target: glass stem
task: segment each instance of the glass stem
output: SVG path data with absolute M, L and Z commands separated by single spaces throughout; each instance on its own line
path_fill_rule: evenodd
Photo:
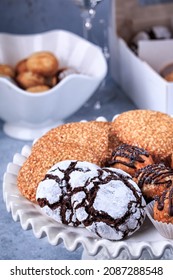
M 83 13 L 81 14 L 83 21 L 83 34 L 84 38 L 90 41 L 93 38 L 90 38 L 91 34 L 92 25 L 92 21 L 95 16 L 95 11 L 94 9 L 91 9 L 83 11 Z
M 100 22 L 101 29 L 103 33 L 103 41 L 102 50 L 104 55 L 107 60 L 108 60 L 110 56 L 109 52 L 108 41 L 108 35 L 107 31 L 108 32 L 106 24 L 104 19 L 101 19 Z
M 83 21 L 83 37 L 87 40 L 89 40 L 89 28 L 88 30 L 87 26 L 89 22 L 87 17 L 83 15 L 82 17 Z

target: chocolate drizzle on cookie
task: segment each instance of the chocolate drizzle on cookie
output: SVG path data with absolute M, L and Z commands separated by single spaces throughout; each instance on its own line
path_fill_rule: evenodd
M 83 185 L 82 187 L 78 186 L 73 191 L 70 184 L 70 175 L 74 170 L 77 171 L 85 173 L 91 170 L 87 169 L 84 169 L 76 167 L 76 166 L 78 162 L 76 161 L 72 161 L 67 169 L 63 170 L 64 169 L 58 168 L 58 169 L 64 176 L 60 178 L 58 175 L 50 174 L 51 173 L 46 174 L 44 179 L 42 181 L 50 180 L 54 180 L 58 185 L 61 190 L 61 194 L 57 202 L 51 204 L 46 198 L 38 198 L 37 201 L 41 208 L 47 206 L 52 210 L 60 209 L 60 214 L 62 222 L 62 223 L 67 225 L 69 224 L 73 224 L 73 226 L 79 226 L 80 222 L 78 221 L 73 221 L 74 214 L 74 210 L 71 204 L 71 198 L 72 194 L 78 191 L 82 188 L 83 190 Z M 51 170 L 52 174 L 57 168 Z M 68 215 L 66 216 L 67 211 Z
M 146 162 L 145 161 L 144 157 L 149 157 L 149 153 L 145 150 L 136 146 L 132 146 L 127 144 L 123 144 L 119 146 L 112 152 L 112 159 L 107 162 L 107 166 L 112 166 L 117 163 L 119 163 L 123 165 L 130 167 L 128 168 L 136 169 L 136 164 L 137 162 L 142 163 Z
M 158 197 L 155 197 L 155 201 L 156 200 L 158 204 L 157 203 L 157 208 L 160 212 L 161 211 L 163 210 L 165 205 L 165 201 L 168 200 L 168 212 L 169 216 L 173 216 L 173 186 L 172 188 L 165 190 L 161 196 L 160 197 L 156 196 Z
M 98 180 L 93 181 L 93 188 L 90 190 L 88 192 L 86 188 L 83 191 L 85 192 L 86 196 L 81 203 L 79 203 L 75 209 L 76 210 L 80 208 L 84 208 L 87 213 L 88 214 L 86 219 L 82 221 L 85 227 L 89 227 L 95 224 L 95 230 L 97 235 L 101 237 L 98 231 L 97 230 L 97 223 L 102 222 L 108 225 L 112 228 L 118 232 L 120 232 L 120 230 L 123 237 L 124 238 L 129 235 L 130 232 L 135 230 L 141 226 L 142 222 L 141 216 L 144 218 L 144 212 L 136 221 L 136 226 L 133 230 L 127 227 L 125 231 L 121 231 L 120 229 L 121 225 L 125 224 L 132 214 L 132 211 L 133 205 L 144 210 L 144 206 L 142 206 L 142 197 L 140 194 L 130 182 L 129 183 L 130 176 L 126 176 L 107 168 L 103 168 L 101 172 L 99 172 Z M 98 194 L 99 189 L 101 189 L 103 184 L 104 185 L 111 183 L 111 181 L 120 181 L 124 183 L 132 192 L 135 198 L 135 201 L 129 201 L 127 205 L 127 210 L 124 214 L 124 215 L 119 218 L 115 219 L 106 212 L 105 211 L 97 210 L 94 206 L 94 202 Z M 102 176 L 104 171 L 108 172 L 108 176 L 107 176 L 103 178 Z
M 159 164 L 155 164 L 149 165 L 137 171 L 136 175 L 135 176 L 138 180 L 138 185 L 141 190 L 144 184 L 165 185 L 165 188 L 168 188 L 172 186 L 173 182 L 170 176 L 173 176 L 173 169 L 170 168 L 165 166 L 165 165 L 161 163 Z

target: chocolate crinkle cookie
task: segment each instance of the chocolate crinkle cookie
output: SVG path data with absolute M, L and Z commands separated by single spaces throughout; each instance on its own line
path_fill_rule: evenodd
M 71 225 L 76 227 L 80 226 L 85 228 L 93 233 L 98 237 L 113 240 L 119 240 L 131 235 L 133 233 L 140 228 L 145 218 L 145 208 L 146 204 L 144 200 L 141 192 L 137 185 L 132 179 L 130 175 L 119 169 L 111 168 L 101 168 L 95 164 L 73 160 L 67 160 L 58 163 L 51 168 L 46 175 L 43 181 L 39 184 L 36 195 L 37 201 L 45 213 L 57 221 L 67 225 Z
M 54 219 L 59 222 L 68 225 L 77 226 L 81 225 L 81 221 L 76 218 L 75 210 L 72 204 L 72 197 L 80 190 L 84 188 L 85 185 L 87 189 L 88 187 L 89 181 L 93 179 L 98 177 L 98 173 L 100 169 L 97 165 L 87 162 L 65 160 L 60 162 L 56 164 L 49 170 L 45 176 L 44 180 L 40 182 L 37 189 L 36 198 L 38 203 L 46 214 Z

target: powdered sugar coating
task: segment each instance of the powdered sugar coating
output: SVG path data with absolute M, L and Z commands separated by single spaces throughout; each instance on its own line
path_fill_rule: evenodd
M 101 168 L 94 164 L 86 162 L 74 161 L 68 161 L 70 160 L 58 163 L 51 168 L 46 175 L 44 180 L 39 184 L 37 192 L 37 200 L 45 213 L 57 221 L 66 224 L 76 226 L 83 226 L 90 231 L 99 237 L 114 240 L 119 240 L 130 235 L 138 229 L 143 223 L 145 216 L 145 203 L 140 190 L 136 184 L 132 179 L 130 175 L 121 170 L 113 168 Z
M 98 236 L 99 236 L 106 239 L 113 240 L 119 240 L 124 238 L 123 233 L 124 229 L 122 230 L 121 228 L 121 232 L 119 229 L 118 231 L 114 229 L 110 226 L 103 222 L 94 222 L 93 224 L 87 227 L 87 229 Z
M 75 195 L 75 189 L 79 188 L 83 188 L 87 183 L 89 188 L 92 187 L 88 183 L 91 178 L 93 179 L 98 177 L 98 170 L 101 170 L 101 168 L 94 164 L 88 162 L 84 162 L 67 160 L 58 163 L 53 166 L 47 173 L 43 181 L 40 182 L 37 189 L 36 198 L 43 211 L 49 216 L 59 222 L 71 225 L 78 226 L 80 225 L 80 222 L 76 220 L 76 215 L 73 210 L 71 203 L 71 194 L 74 193 Z M 81 193 L 77 195 L 78 201 L 82 201 L 85 196 Z
M 74 200 L 73 206 L 75 210 L 76 217 L 86 228 L 98 236 L 104 238 L 111 240 L 119 240 L 125 237 L 130 235 L 140 228 L 145 218 L 145 209 L 144 209 L 146 205 L 141 192 L 136 183 L 132 180 L 131 176 L 121 170 L 112 168 L 103 168 L 101 173 L 99 175 L 98 180 L 93 181 L 93 189 L 88 193 L 85 189 L 85 197 L 83 193 L 83 200 L 77 200 L 83 190 L 76 193 L 74 197 L 72 195 L 72 203 Z
M 134 197 L 133 195 L 132 195 L 130 190 L 120 181 L 116 181 L 112 180 L 112 181 L 108 183 L 101 186 L 98 190 L 97 195 L 95 198 L 94 202 L 93 207 L 99 211 L 103 211 L 115 219 L 120 218 L 126 213 L 128 204 L 126 203 L 135 198 Z M 116 191 L 115 193 L 115 189 L 116 187 Z
M 50 179 L 48 180 L 43 180 L 39 185 L 37 190 L 36 199 L 42 198 L 46 197 L 50 204 L 56 203 L 59 199 L 62 194 L 62 187 L 61 189 L 59 185 L 54 179 Z

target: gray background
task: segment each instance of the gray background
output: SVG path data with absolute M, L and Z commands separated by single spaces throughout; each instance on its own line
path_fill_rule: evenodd
M 54 29 L 63 29 L 82 35 L 82 19 L 80 15 L 80 9 L 73 4 L 72 0 L 0 0 L 0 32 L 5 32 L 17 34 L 29 34 L 42 32 Z M 97 44 L 101 45 L 103 40 L 103 33 L 100 27 L 99 22 L 100 19 L 104 19 L 107 23 L 108 19 L 109 3 L 113 0 L 105 0 L 97 6 L 97 12 L 95 17 L 93 21 L 93 32 L 95 35 L 93 41 Z
M 79 8 L 74 5 L 71 0 L 0 0 L 0 32 L 18 33 L 21 34 L 36 33 L 58 28 L 59 29 L 63 29 L 71 31 L 80 35 L 82 35 L 82 21 L 80 16 L 80 12 Z M 103 18 L 107 21 L 108 20 L 109 5 L 113 0 L 103 0 L 97 7 L 97 12 L 96 17 L 94 21 L 94 33 L 96 33 L 97 37 L 102 33 L 100 29 L 99 23 L 99 19 Z M 146 4 L 167 3 L 173 2 L 172 0 L 139 0 L 140 4 Z
M 16 34 L 29 34 L 38 33 L 54 29 L 64 29 L 82 35 L 82 19 L 80 15 L 80 9 L 73 4 L 72 0 L 0 0 L 0 33 L 4 32 Z M 115 0 L 103 0 L 97 7 L 97 11 L 95 19 L 93 21 L 93 31 L 94 37 L 90 37 L 90 40 L 102 47 L 104 35 L 100 23 L 100 19 L 104 19 L 105 23 L 109 23 L 110 9 L 110 3 Z M 172 2 L 172 0 L 139 0 L 141 5 L 146 4 Z

